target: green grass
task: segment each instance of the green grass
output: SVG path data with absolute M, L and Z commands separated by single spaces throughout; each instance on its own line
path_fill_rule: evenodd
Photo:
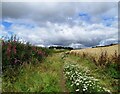
M 90 70 L 89 73 L 90 73 L 89 75 L 93 76 L 97 79 L 99 79 L 100 83 L 105 87 L 106 87 L 111 91 L 113 92 L 116 91 L 115 87 L 113 84 L 113 83 L 117 83 L 117 79 L 116 81 L 115 79 L 110 77 L 106 72 L 107 71 L 103 69 L 99 67 L 98 67 L 92 62 L 89 60 L 81 58 L 77 56 L 71 55 L 65 55 L 64 52 L 60 53 L 54 53 L 46 58 L 46 59 L 41 62 L 43 63 L 39 63 L 35 65 L 31 64 L 28 64 L 24 65 L 24 67 L 19 70 L 20 72 L 18 75 L 12 78 L 8 77 L 3 77 L 3 85 L 2 89 L 4 93 L 5 91 L 10 92 L 58 92 L 67 91 L 67 92 L 71 91 L 69 87 L 69 84 L 65 83 L 63 74 L 62 75 L 64 63 L 68 62 L 72 63 L 76 63 L 79 64 L 80 68 L 84 70 L 86 68 Z M 10 79 L 14 80 L 13 84 L 12 82 L 11 84 Z M 65 87 L 66 89 L 66 90 L 64 89 Z
M 36 65 L 28 64 L 24 65 L 24 67 L 19 70 L 20 72 L 18 76 L 12 78 L 12 79 L 8 77 L 4 77 L 3 80 L 3 92 L 7 91 L 8 92 L 58 92 L 62 91 L 61 88 L 60 84 L 61 76 L 60 78 L 61 74 L 59 73 L 63 72 L 61 70 L 63 63 L 58 61 L 61 61 L 59 60 L 59 56 L 57 54 L 54 56 L 50 56 L 44 60 L 45 61 L 41 63 Z M 15 83 L 11 83 L 10 80 L 14 81 L 13 80 L 14 78 L 17 79 L 13 82 Z
M 96 78 L 97 79 L 99 79 L 100 83 L 101 84 L 105 87 L 109 89 L 109 90 L 113 92 L 118 92 L 116 91 L 117 89 L 116 90 L 117 85 L 116 84 L 118 83 L 118 79 L 115 79 L 110 76 L 106 71 L 106 69 L 104 69 L 101 67 L 96 66 L 94 63 L 89 60 L 84 58 L 85 59 L 78 57 L 80 56 L 68 55 L 67 59 L 66 57 L 66 62 L 75 63 L 79 64 L 80 68 L 84 70 L 85 68 L 89 69 L 89 75 L 90 75 Z

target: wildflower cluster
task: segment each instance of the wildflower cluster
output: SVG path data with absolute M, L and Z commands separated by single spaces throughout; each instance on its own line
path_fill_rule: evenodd
M 74 91 L 83 93 L 88 92 L 86 93 L 99 92 L 110 92 L 110 91 L 100 85 L 98 79 L 95 79 L 95 78 L 88 75 L 88 70 L 80 70 L 80 69 L 77 64 L 65 64 L 64 69 L 64 73 L 67 79 L 67 82 L 70 84 Z
M 28 43 L 25 44 L 20 42 L 17 38 L 16 40 L 16 37 L 12 37 L 11 39 L 7 40 L 2 40 L 2 65 L 3 71 L 10 66 L 12 67 L 16 67 L 17 65 L 17 67 L 23 64 L 24 63 L 30 63 L 28 62 L 32 63 L 36 63 L 35 62 L 31 62 L 31 60 L 36 59 L 34 60 L 41 61 L 42 61 L 44 57 L 46 57 L 48 54 L 48 50 L 46 48 L 42 48 L 34 46 Z

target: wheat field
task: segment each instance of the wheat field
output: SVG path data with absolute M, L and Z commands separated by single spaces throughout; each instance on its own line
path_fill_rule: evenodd
M 83 55 L 84 54 L 88 56 L 91 56 L 96 58 L 97 61 L 103 51 L 104 54 L 106 52 L 107 53 L 107 57 L 110 58 L 116 55 L 115 54 L 117 55 L 120 54 L 119 49 L 118 49 L 120 46 L 120 44 L 116 44 L 118 45 L 115 45 L 103 47 L 89 48 L 76 50 L 72 50 L 68 53 L 73 54 L 79 56 Z

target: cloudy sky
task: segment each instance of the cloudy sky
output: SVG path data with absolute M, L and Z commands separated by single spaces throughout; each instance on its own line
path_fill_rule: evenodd
M 31 42 L 32 44 L 41 46 L 58 45 L 74 47 L 74 48 L 81 47 L 89 47 L 97 45 L 104 45 L 118 42 L 118 3 L 116 2 L 101 2 L 103 3 L 97 2 L 85 2 L 87 3 L 81 2 L 30 2 L 3 2 L 2 5 L 2 26 L 1 24 L 2 31 L 0 31 L 0 37 L 3 36 L 9 36 L 14 34 L 18 36 L 20 39 Z

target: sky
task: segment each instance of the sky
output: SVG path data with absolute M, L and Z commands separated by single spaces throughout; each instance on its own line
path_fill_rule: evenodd
M 0 37 L 5 36 L 17 35 L 20 39 L 22 41 L 24 40 L 29 42 L 33 44 L 34 45 L 41 46 L 45 47 L 53 45 L 66 46 L 77 48 L 90 47 L 98 45 L 105 45 L 118 42 L 118 3 L 116 2 L 64 2 L 2 2 L 2 21 L 1 19 L 2 24 L 0 27 L 3 31 L 0 31 Z

